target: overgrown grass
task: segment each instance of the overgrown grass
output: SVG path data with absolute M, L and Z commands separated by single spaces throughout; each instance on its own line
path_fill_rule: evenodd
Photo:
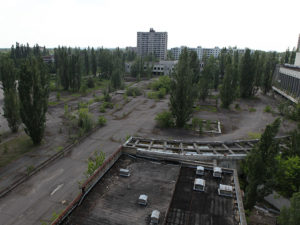
M 169 128 L 174 126 L 174 120 L 172 115 L 171 112 L 167 111 L 163 111 L 165 112 L 158 113 L 155 118 L 156 121 L 158 126 L 162 128 Z
M 248 138 L 251 139 L 260 139 L 261 135 L 261 133 L 255 132 L 249 132 L 248 134 Z
M 264 110 L 264 112 L 268 113 L 272 113 L 272 108 L 268 105 L 267 105 Z
M 2 167 L 17 159 L 22 156 L 22 155 L 35 149 L 35 148 L 30 138 L 30 137 L 25 134 L 19 136 L 4 143 L 0 144 L 0 167 Z
M 48 104 L 50 106 L 54 106 L 59 104 L 59 102 L 55 101 L 49 101 Z
M 202 106 L 197 106 L 195 107 L 195 111 L 204 111 L 213 112 L 217 112 L 217 108 L 216 106 L 208 105 L 200 105 Z

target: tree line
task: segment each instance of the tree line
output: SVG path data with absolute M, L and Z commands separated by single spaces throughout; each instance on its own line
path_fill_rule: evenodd
M 260 88 L 266 95 L 271 89 L 272 79 L 276 64 L 279 62 L 279 54 L 275 52 L 268 52 L 256 51 L 252 53 L 250 49 L 246 49 L 244 54 L 240 54 L 235 50 L 223 48 L 218 58 L 211 57 L 207 58 L 204 57 L 204 67 L 200 73 L 200 63 L 196 53 L 192 51 L 190 52 L 185 48 L 180 57 L 174 73 L 172 76 L 172 84 L 170 102 L 170 108 L 178 127 L 183 127 L 190 118 L 192 114 L 192 108 L 197 100 L 205 101 L 207 98 L 211 89 L 219 90 L 221 103 L 222 107 L 229 108 L 235 99 L 240 97 L 245 98 L 250 98 L 256 94 Z
M 2 85 L 4 96 L 4 102 L 3 107 L 4 115 L 12 132 L 17 132 L 21 123 L 23 123 L 25 132 L 30 136 L 34 144 L 39 144 L 43 138 L 45 127 L 47 107 L 48 107 L 49 85 L 49 75 L 46 67 L 41 57 L 44 54 L 48 54 L 37 45 L 32 48 L 28 46 L 20 45 L 17 42 L 16 47 L 12 46 L 10 53 L 1 57 L 0 70 Z

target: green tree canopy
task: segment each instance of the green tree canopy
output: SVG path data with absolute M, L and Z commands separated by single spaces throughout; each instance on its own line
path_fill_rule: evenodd
M 18 86 L 20 102 L 20 113 L 22 121 L 25 126 L 25 131 L 31 138 L 34 144 L 40 144 L 44 134 L 47 108 L 48 104 L 49 88 L 49 77 L 41 58 L 37 58 L 30 55 L 21 65 L 20 71 L 19 86 Z

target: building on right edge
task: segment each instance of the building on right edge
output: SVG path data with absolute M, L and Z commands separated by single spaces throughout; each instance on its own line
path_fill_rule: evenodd
M 289 64 L 277 65 L 274 73 L 272 89 L 283 96 L 295 103 L 299 103 L 300 97 L 300 51 L 299 47 L 300 43 L 300 36 L 299 34 L 298 46 L 295 60 L 294 65 Z

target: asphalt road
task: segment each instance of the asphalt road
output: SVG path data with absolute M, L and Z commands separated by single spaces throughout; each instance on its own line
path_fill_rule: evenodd
M 153 106 L 154 101 L 140 97 L 134 99 L 123 108 L 130 114 L 126 118 L 118 120 L 112 118 L 108 118 L 108 125 L 98 130 L 83 142 L 74 148 L 70 154 L 63 158 L 55 162 L 35 175 L 8 194 L 0 199 L 0 225 L 41 224 L 41 221 L 49 221 L 53 213 L 58 213 L 67 206 L 61 203 L 65 200 L 67 205 L 80 192 L 78 182 L 83 180 L 85 177 L 84 173 L 87 168 L 87 159 L 92 155 L 95 150 L 102 150 L 108 156 L 118 149 L 120 145 L 116 140 L 121 140 L 129 134 L 135 134 L 142 128 L 151 131 L 154 123 L 154 118 L 157 112 L 161 110 L 160 108 L 165 106 L 165 102 L 161 102 L 155 103 L 155 108 Z

